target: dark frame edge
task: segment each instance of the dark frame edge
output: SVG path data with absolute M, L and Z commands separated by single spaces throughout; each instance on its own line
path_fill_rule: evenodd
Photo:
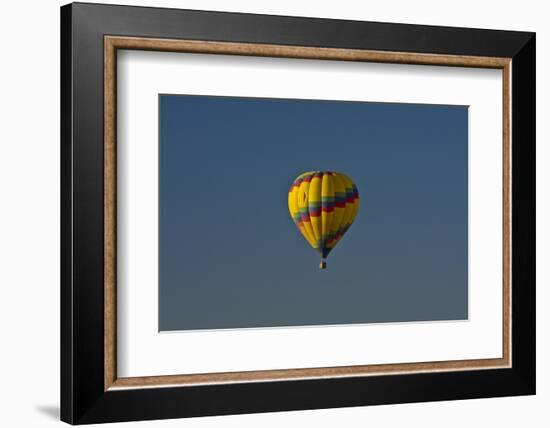
M 512 59 L 512 238 L 512 339 L 512 361 L 514 370 L 521 380 L 524 393 L 530 395 L 536 394 L 536 183 L 536 33 L 529 33 L 528 39 Z
M 60 274 L 61 282 L 60 305 L 60 322 L 61 326 L 60 347 L 60 370 L 61 376 L 60 383 L 60 420 L 69 423 L 75 423 L 74 415 L 73 362 L 73 309 L 72 244 L 73 233 L 72 226 L 72 184 L 72 102 L 73 98 L 72 55 L 72 4 L 61 6 L 60 13 L 60 130 L 61 139 L 60 146 L 60 164 L 61 168 L 60 179 L 61 190 L 60 195 L 60 226 L 61 234 L 60 251 Z

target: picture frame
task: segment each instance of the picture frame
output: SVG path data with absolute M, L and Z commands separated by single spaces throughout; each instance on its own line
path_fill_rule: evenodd
M 535 33 L 258 15 L 74 3 L 61 7 L 61 420 L 77 424 L 398 403 L 535 394 Z M 374 63 L 497 69 L 502 71 L 502 159 L 494 159 L 502 168 L 502 321 L 502 355 L 498 358 L 332 366 L 149 376 L 121 377 L 117 375 L 117 223 L 117 52 L 121 50 Z

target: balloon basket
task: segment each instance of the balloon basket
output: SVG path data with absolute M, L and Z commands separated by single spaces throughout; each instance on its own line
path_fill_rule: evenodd
M 321 269 L 325 269 L 327 268 L 327 264 L 326 261 L 322 260 L 320 263 L 319 268 Z

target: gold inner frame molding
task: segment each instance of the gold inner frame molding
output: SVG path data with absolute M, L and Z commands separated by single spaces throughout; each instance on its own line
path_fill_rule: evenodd
M 132 388 L 181 386 L 228 383 L 274 381 L 320 378 L 355 377 L 360 376 L 505 368 L 511 367 L 511 268 L 511 100 L 511 59 L 507 58 L 392 52 L 349 49 L 220 42 L 109 36 L 104 36 L 104 386 L 104 390 Z M 501 358 L 390 364 L 364 365 L 252 371 L 121 378 L 117 376 L 116 258 L 116 229 L 117 225 L 116 208 L 117 194 L 116 125 L 117 49 L 272 57 L 407 64 L 468 67 L 502 69 L 503 88 L 503 189 L 503 312 L 502 328 L 503 346 Z

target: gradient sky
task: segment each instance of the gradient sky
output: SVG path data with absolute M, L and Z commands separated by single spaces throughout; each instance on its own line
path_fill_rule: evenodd
M 167 95 L 159 95 L 160 130 L 159 249 L 159 330 L 173 330 L 286 326 L 461 319 L 467 319 L 468 111 L 466 106 L 454 106 Z M 318 269 L 319 256 L 298 232 L 287 211 L 287 192 L 295 177 L 309 170 L 338 170 L 352 177 L 361 195 L 361 209 L 350 230 L 328 257 L 328 270 Z

